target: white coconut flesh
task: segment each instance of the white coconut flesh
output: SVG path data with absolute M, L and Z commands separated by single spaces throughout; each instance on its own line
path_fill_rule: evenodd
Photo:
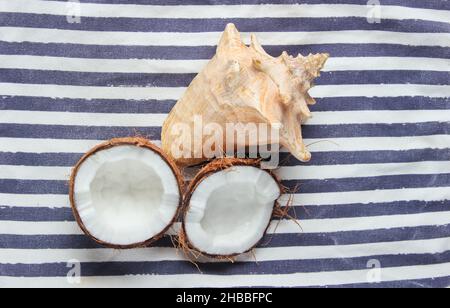
M 243 253 L 253 248 L 263 237 L 271 219 L 276 201 L 282 194 L 278 183 L 268 172 L 252 166 L 236 166 L 229 169 L 215 173 L 202 180 L 192 193 L 188 209 L 185 215 L 184 224 L 186 235 L 191 245 L 197 250 L 209 255 L 222 256 L 228 256 Z
M 172 223 L 178 209 L 181 198 L 177 179 L 173 171 L 166 161 L 157 153 L 148 148 L 129 145 L 120 145 L 96 153 L 87 158 L 79 168 L 74 183 L 74 202 L 81 221 L 92 237 L 109 244 L 125 246 L 145 242 L 160 234 L 166 227 Z

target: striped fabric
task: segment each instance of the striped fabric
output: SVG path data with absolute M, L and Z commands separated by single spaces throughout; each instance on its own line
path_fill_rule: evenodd
M 381 8 L 376 1 L 354 0 L 87 0 L 79 1 L 0 0 L 0 287 L 28 286 L 47 287 L 103 287 L 116 286 L 139 287 L 202 287 L 269 286 L 292 287 L 328 286 L 339 287 L 449 287 L 450 281 L 450 0 L 381 0 Z M 278 56 L 284 49 L 291 53 L 329 52 L 332 57 L 312 93 L 319 101 L 313 108 L 314 118 L 305 126 L 304 133 L 313 155 L 312 163 L 302 164 L 283 153 L 283 165 L 278 172 L 287 187 L 301 187 L 295 198 L 295 210 L 303 231 L 291 221 L 282 221 L 255 252 L 257 262 L 251 257 L 241 257 L 236 264 L 214 263 L 202 265 L 202 274 L 173 249 L 168 237 L 152 248 L 126 251 L 104 250 L 82 235 L 69 209 L 67 180 L 71 168 L 84 152 L 102 140 L 139 133 L 159 141 L 162 122 L 193 77 L 213 54 L 221 32 L 228 22 L 234 22 L 248 42 L 249 32 L 256 32 L 269 52 Z M 81 269 L 81 284 L 68 278 L 77 268 L 78 261 Z

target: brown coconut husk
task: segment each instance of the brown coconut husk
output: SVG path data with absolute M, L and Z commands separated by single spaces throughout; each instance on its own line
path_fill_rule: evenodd
M 183 202 L 184 185 L 184 180 L 181 172 L 173 160 L 169 157 L 158 147 L 143 137 L 127 137 L 123 138 L 116 138 L 103 143 L 93 148 L 83 156 L 73 169 L 69 183 L 69 193 L 70 201 L 73 213 L 78 224 L 82 230 L 87 236 L 100 245 L 110 248 L 117 249 L 129 249 L 146 247 L 163 237 L 180 215 Z M 129 145 L 148 149 L 158 154 L 171 168 L 177 180 L 179 188 L 180 199 L 177 213 L 173 219 L 164 230 L 152 238 L 142 242 L 129 245 L 117 245 L 105 242 L 93 236 L 85 226 L 77 210 L 75 200 L 75 180 L 82 164 L 90 157 L 98 152 L 122 145 Z
M 271 223 L 270 220 L 266 228 L 263 236 L 260 241 L 243 253 L 238 253 L 230 255 L 211 255 L 196 248 L 189 239 L 186 232 L 185 225 L 186 215 L 190 205 L 190 200 L 193 193 L 200 184 L 204 180 L 211 175 L 221 171 L 228 170 L 232 173 L 233 167 L 240 166 L 250 166 L 258 168 L 261 168 L 262 159 L 250 159 L 228 158 L 220 158 L 211 162 L 204 167 L 191 182 L 188 188 L 184 199 L 184 203 L 182 211 L 182 227 L 176 241 L 176 247 L 183 252 L 188 259 L 195 264 L 201 257 L 205 257 L 218 260 L 226 260 L 234 263 L 236 257 L 242 254 L 252 253 L 267 233 Z M 273 213 L 272 217 L 277 218 L 285 218 L 292 204 L 291 202 L 282 211 L 280 203 L 277 200 L 274 204 Z M 264 170 L 272 176 L 279 186 L 281 195 L 286 193 L 287 189 L 283 186 L 277 176 L 272 172 L 268 170 Z

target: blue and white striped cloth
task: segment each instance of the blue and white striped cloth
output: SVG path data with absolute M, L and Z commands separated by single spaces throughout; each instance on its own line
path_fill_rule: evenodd
M 352 0 L 87 0 L 80 1 L 0 0 L 0 287 L 29 286 L 43 287 L 112 286 L 142 287 L 319 286 L 450 287 L 450 2 L 445 0 L 380 0 L 381 6 L 376 1 Z M 279 173 L 287 187 L 301 186 L 294 203 L 303 231 L 290 221 L 282 222 L 268 244 L 255 250 L 257 262 L 251 257 L 241 259 L 235 264 L 207 264 L 202 266 L 203 274 L 173 249 L 168 238 L 147 249 L 116 251 L 99 247 L 82 235 L 69 209 L 67 180 L 71 168 L 86 150 L 103 140 L 138 133 L 159 141 L 161 124 L 190 81 L 213 54 L 221 32 L 229 21 L 235 23 L 248 42 L 249 32 L 256 32 L 269 53 L 279 55 L 284 49 L 291 53 L 329 52 L 332 57 L 312 93 L 318 99 L 313 118 L 305 127 L 304 133 L 313 155 L 312 163 L 302 164 L 284 154 L 284 164 Z M 70 278 L 81 268 L 82 282 Z

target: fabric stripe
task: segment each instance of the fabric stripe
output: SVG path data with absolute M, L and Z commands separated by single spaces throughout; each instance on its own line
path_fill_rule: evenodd
M 180 5 L 184 4 L 193 5 L 197 5 L 202 2 L 195 0 L 131 0 L 133 1 L 125 0 L 80 0 L 81 3 L 100 3 L 123 4 L 136 4 L 159 5 Z M 407 7 L 429 8 L 440 9 L 450 9 L 450 5 L 447 1 L 435 0 L 430 0 L 425 2 L 420 0 L 386 0 L 382 2 L 385 5 L 399 5 Z M 253 4 L 299 4 L 299 0 L 208 0 L 208 5 L 230 5 Z M 357 0 L 331 0 L 326 3 L 335 4 L 361 4 L 361 2 Z M 322 4 L 324 0 L 302 0 L 301 3 L 306 4 Z M 49 0 L 52 1 L 66 1 L 64 0 Z
M 403 175 L 372 177 L 365 178 L 362 183 L 361 178 L 332 179 L 326 180 L 309 180 L 305 182 L 297 180 L 293 181 L 286 181 L 282 183 L 290 189 L 294 190 L 301 185 L 302 192 L 309 193 L 320 193 L 346 191 L 358 191 L 388 189 L 423 187 L 436 187 L 447 186 L 450 178 L 450 174 L 439 175 L 421 175 L 407 176 Z M 26 183 L 10 183 L 19 187 L 23 185 L 27 187 Z M 64 192 L 66 190 L 60 190 L 60 192 Z
M 81 99 L 111 99 L 134 100 L 143 100 L 147 99 L 170 100 L 175 99 L 184 93 L 185 88 L 161 87 L 102 87 L 88 86 L 56 85 L 43 85 L 11 83 L 0 83 L 0 95 L 9 96 L 24 96 Z M 376 85 L 324 85 L 313 88 L 309 93 L 317 98 L 332 97 L 389 97 L 414 96 L 426 96 L 434 98 L 441 98 L 450 96 L 450 86 L 427 85 L 393 84 L 386 85 L 380 84 Z
M 382 243 L 388 248 L 387 242 L 393 242 L 392 247 L 395 245 L 400 248 L 402 240 L 406 242 L 413 238 L 416 240 L 442 239 L 439 243 L 448 241 L 449 234 L 448 229 L 449 225 L 393 228 L 387 230 L 379 229 L 373 230 L 332 232 L 322 233 L 313 233 L 289 234 L 269 234 L 262 241 L 261 248 L 263 251 L 267 247 L 301 247 L 305 249 L 312 249 L 306 247 L 315 246 L 333 246 L 337 249 L 336 245 L 346 245 L 367 244 L 372 247 L 376 243 Z M 0 247 L 6 249 L 97 249 L 101 247 L 90 239 L 83 235 L 0 235 L 1 240 Z M 173 245 L 169 237 L 165 237 L 152 245 L 156 248 L 168 248 L 173 249 Z M 295 257 L 287 253 L 285 259 L 291 259 Z M 327 251 L 325 247 L 322 253 Z M 180 256 L 174 256 L 178 260 Z M 300 249 L 296 253 L 301 253 Z M 412 246 L 416 243 L 410 243 Z M 272 256 L 272 259 L 277 259 Z
M 229 22 L 235 23 L 240 30 L 246 32 L 276 32 L 281 28 L 285 31 L 325 31 L 348 30 L 379 30 L 399 32 L 429 33 L 431 28 L 433 33 L 445 33 L 450 31 L 442 18 L 435 21 L 428 21 L 429 15 L 424 16 L 419 20 L 410 15 L 405 15 L 410 19 L 400 20 L 404 16 L 393 16 L 395 19 L 387 19 L 381 24 L 367 22 L 366 16 L 360 17 L 316 18 L 305 17 L 295 18 L 257 18 L 247 19 L 239 18 L 197 19 L 189 19 L 185 18 L 160 20 L 162 19 L 104 18 L 83 17 L 82 23 L 68 23 L 65 15 L 58 16 L 41 14 L 7 13 L 0 13 L 0 26 L 7 27 L 19 27 L 65 29 L 69 30 L 98 31 L 157 32 L 218 32 L 222 31 Z
M 312 233 L 335 233 L 351 231 L 360 231 L 367 230 L 369 225 L 372 230 L 379 229 L 381 230 L 393 228 L 408 227 L 416 227 L 436 225 L 445 225 L 450 224 L 450 212 L 440 212 L 438 217 L 432 213 L 425 213 L 405 215 L 396 215 L 367 217 L 327 219 L 323 220 L 319 219 L 301 220 L 296 221 L 288 220 L 273 220 L 268 230 L 268 234 L 285 234 Z M 3 221 L 0 227 L 0 234 L 13 235 L 79 235 L 83 233 L 74 222 L 27 222 Z M 179 230 L 180 226 L 177 224 L 171 229 L 175 231 Z
M 329 4 L 293 6 L 283 5 L 243 5 L 237 10 L 231 7 L 218 5 L 214 6 L 206 5 L 188 6 L 190 5 L 176 6 L 156 6 L 95 4 L 79 3 L 80 12 L 80 16 L 85 17 L 105 17 L 154 18 L 187 18 L 191 19 L 202 18 L 227 18 L 246 17 L 250 14 L 253 18 L 262 17 L 312 17 L 316 18 L 325 17 L 358 16 L 366 18 L 369 10 L 365 5 L 343 5 Z M 65 16 L 71 13 L 65 3 L 39 1 L 33 0 L 1 0 L 0 5 L 1 11 L 6 12 L 29 13 L 62 15 Z M 437 21 L 448 22 L 450 15 L 447 11 L 441 10 L 427 10 L 396 6 L 389 6 L 383 5 L 384 18 L 389 19 L 403 19 L 407 16 L 413 19 L 427 19 Z
M 64 44 L 53 43 L 11 42 L 5 42 L 0 40 L 0 53 L 10 55 L 31 55 L 84 58 L 121 59 L 169 59 L 173 60 L 196 59 L 209 59 L 214 55 L 216 46 L 199 46 L 195 47 L 191 46 L 120 46 L 112 45 L 106 46 L 98 45 L 87 45 L 75 44 L 72 42 Z M 347 43 L 327 44 L 314 42 L 313 44 L 302 44 L 264 46 L 267 52 L 273 55 L 279 55 L 284 51 L 294 54 L 300 53 L 305 54 L 327 52 L 331 54 L 335 57 L 360 57 L 364 56 L 377 57 L 412 57 L 439 58 L 450 59 L 450 47 L 409 46 L 396 44 L 357 44 Z
M 424 279 L 406 280 L 386 282 L 374 283 L 370 283 L 350 284 L 338 286 L 327 286 L 322 288 L 384 288 L 409 288 L 413 289 L 432 288 L 447 288 L 450 284 L 450 276 L 448 277 L 444 277 L 429 279 Z
M 0 123 L 7 124 L 52 125 L 67 125 L 104 126 L 113 127 L 117 126 L 128 127 L 162 126 L 168 114 L 120 114 L 108 113 L 108 114 L 55 112 L 19 111 L 3 111 L 0 115 Z M 391 124 L 400 123 L 404 124 L 411 123 L 444 122 L 449 122 L 450 116 L 450 110 L 430 111 L 423 111 L 419 114 L 416 110 L 410 110 L 408 111 L 346 111 L 316 112 L 313 118 L 308 121 L 304 126 L 317 125 L 336 125 L 359 124 Z
M 0 82 L 8 82 L 30 84 L 47 84 L 104 87 L 119 87 L 123 86 L 134 87 L 187 87 L 195 76 L 195 74 L 170 74 L 164 73 L 152 74 L 108 73 L 76 72 L 42 71 L 36 70 L 0 69 Z M 317 85 L 365 84 L 418 84 L 441 85 L 447 85 L 450 78 L 450 67 L 448 72 L 414 71 L 370 71 L 354 71 L 324 72 L 317 80 Z
M 46 111 L 59 111 L 93 113 L 137 113 L 141 114 L 148 113 L 169 113 L 175 104 L 175 100 L 155 100 L 129 101 L 109 99 L 86 100 L 80 99 L 63 99 L 40 97 L 12 96 L 0 96 L 0 110 Z M 318 103 L 310 108 L 313 112 L 324 111 L 382 110 L 439 110 L 450 109 L 450 98 L 412 97 L 349 97 L 342 100 L 337 100 L 334 98 L 321 98 L 317 99 Z
M 363 270 L 349 271 L 338 271 L 319 273 L 308 273 L 281 275 L 240 275 L 220 276 L 196 274 L 188 274 L 183 276 L 184 279 L 180 279 L 178 275 L 168 275 L 162 276 L 157 280 L 153 279 L 152 275 L 136 276 L 99 277 L 83 278 L 83 287 L 93 287 L 101 285 L 105 287 L 123 286 L 125 283 L 127 287 L 139 286 L 154 287 L 171 287 L 173 288 L 186 286 L 197 287 L 208 284 L 212 287 L 249 286 L 266 286 L 269 280 L 272 286 L 286 287 L 317 286 L 325 286 L 324 281 L 328 281 L 328 285 L 339 285 L 357 283 L 367 283 L 367 279 L 368 269 Z M 429 277 L 427 276 L 440 277 L 446 277 L 446 271 L 450 265 L 449 263 L 417 266 L 408 266 L 383 269 L 385 277 L 382 281 L 414 280 Z M 66 277 L 58 279 L 53 278 L 49 279 L 41 278 L 21 280 L 29 286 L 44 286 L 49 287 L 53 286 L 64 287 L 75 287 L 69 284 Z M 15 286 L 18 282 L 16 278 L 0 278 L 0 283 Z M 189 284 L 185 283 L 189 280 Z
M 81 58 L 49 57 L 18 55 L 0 55 L 0 68 L 8 69 L 42 70 L 76 72 L 111 73 L 127 73 L 156 74 L 160 73 L 185 74 L 196 74 L 207 64 L 207 60 L 180 60 L 124 59 L 89 59 Z M 406 57 L 336 57 L 328 60 L 323 70 L 324 72 L 347 71 L 357 72 L 360 71 L 421 71 L 444 72 L 450 71 L 450 65 L 448 59 L 437 59 Z
M 190 74 L 197 73 L 207 64 L 207 60 L 162 60 L 140 59 L 96 59 L 24 56 L 0 55 L 0 67 L 4 69 L 26 69 L 74 72 L 109 73 L 128 73 L 155 74 L 159 73 L 186 74 Z M 339 57 L 328 60 L 323 70 L 326 72 L 338 72 L 345 71 L 358 72 L 363 70 L 370 71 L 421 71 L 446 72 L 450 71 L 450 66 L 448 60 L 442 59 L 383 57 Z
M 224 275 L 224 269 L 227 269 L 227 275 L 236 275 L 245 274 L 248 270 L 271 274 L 282 274 L 324 272 L 334 270 L 353 270 L 366 269 L 368 261 L 366 256 L 365 258 L 310 260 L 290 260 L 283 262 L 282 266 L 274 267 L 274 262 L 258 262 L 242 264 L 238 263 L 230 269 L 228 264 L 219 263 L 199 265 L 204 274 Z M 198 271 L 189 261 L 177 262 L 166 261 L 164 262 L 143 262 L 135 263 L 131 262 L 123 263 L 117 262 L 83 263 L 81 265 L 83 277 L 96 276 L 102 276 L 143 275 L 156 275 L 191 274 L 199 273 Z M 0 272 L 2 276 L 13 276 L 20 275 L 24 277 L 65 277 L 67 274 L 67 263 L 62 263 L 54 264 L 27 265 L 21 264 L 0 264 Z M 395 255 L 377 256 L 377 260 L 389 267 L 421 265 L 424 264 L 439 264 L 450 261 L 450 251 L 442 254 L 424 255 Z
M 450 149 L 418 149 L 420 150 L 397 151 L 369 151 L 347 152 L 343 151 L 335 152 L 316 152 L 312 160 L 308 165 L 315 166 L 361 164 L 384 163 L 398 163 L 428 161 L 446 161 L 450 160 Z M 0 165 L 21 166 L 46 166 L 69 167 L 74 166 L 83 154 L 81 153 L 43 153 L 39 154 L 31 153 L 22 153 L 0 152 Z M 283 166 L 294 166 L 303 165 L 291 155 L 283 152 L 279 160 L 283 162 Z
M 323 179 L 339 179 L 352 177 L 355 173 L 362 177 L 397 175 L 441 174 L 450 173 L 450 166 L 446 161 L 442 162 L 438 161 L 426 161 L 424 162 L 396 163 L 370 164 L 336 165 L 314 166 L 304 165 L 287 167 L 289 166 L 284 166 L 275 171 L 278 177 L 282 180 L 300 180 Z M 0 179 L 15 179 L 19 180 L 23 179 L 36 180 L 67 180 L 71 172 L 71 167 L 16 166 L 0 165 Z
M 422 201 L 449 200 L 450 198 L 447 187 L 432 187 L 428 188 L 405 188 L 389 190 L 365 191 L 357 191 L 311 194 L 301 193 L 283 196 L 280 201 L 286 204 L 289 198 L 293 197 L 294 205 L 311 206 L 333 205 L 344 204 L 354 204 L 358 203 L 362 204 L 377 203 L 381 203 L 418 200 Z M 70 207 L 68 198 L 64 195 L 52 194 L 10 194 L 0 193 L 2 202 L 2 206 L 19 207 L 34 207 L 44 205 L 54 208 Z
M 361 137 L 317 139 L 305 139 L 305 143 L 311 151 L 315 152 L 344 151 L 368 151 L 391 150 L 403 151 L 404 150 L 433 148 L 436 149 L 449 149 L 448 145 L 450 141 L 450 135 L 431 135 L 416 137 L 412 136 L 406 137 L 373 137 L 367 138 Z M 37 139 L 25 138 L 0 138 L 0 152 L 7 152 L 46 153 L 82 153 L 86 152 L 104 140 L 54 139 L 47 139 L 41 138 Z M 152 139 L 153 143 L 160 146 L 160 142 L 156 139 Z M 134 130 L 132 136 L 141 132 Z
M 446 200 L 450 199 L 448 189 L 445 187 L 435 187 L 431 188 L 410 188 L 392 189 L 369 191 L 355 191 L 328 193 L 310 194 L 303 192 L 299 194 L 294 194 L 294 204 L 313 205 L 342 204 L 361 203 L 367 204 L 372 203 L 399 201 L 421 200 L 425 201 L 442 200 Z
M 3 221 L 74 221 L 73 214 L 70 208 L 51 208 L 47 207 L 31 208 L 31 209 L 23 207 L 0 207 L 0 220 Z
M 299 181 L 295 180 L 282 182 L 285 186 L 292 190 L 298 189 L 299 184 L 303 193 L 320 193 L 350 191 L 362 191 L 380 189 L 418 188 L 419 187 L 447 187 L 450 174 L 428 175 L 414 175 L 414 177 L 407 175 L 383 176 L 367 178 L 363 181 L 359 178 L 317 180 Z M 0 193 L 16 194 L 20 193 L 29 194 L 68 194 L 68 184 L 66 181 L 44 180 L 0 180 Z
M 350 110 L 408 110 L 415 109 L 413 110 L 442 109 L 450 109 L 450 98 L 433 98 L 417 96 L 415 97 L 394 97 L 396 98 L 388 97 L 385 98 L 381 97 L 374 97 L 370 98 L 366 97 L 349 97 L 341 100 L 337 100 L 333 98 L 323 98 L 317 99 L 318 104 L 312 106 L 311 110 L 316 111 L 332 111 L 339 110 L 343 111 Z
M 398 252 L 404 255 L 413 254 L 437 254 L 447 251 L 448 245 L 445 238 L 435 238 L 437 239 L 391 242 L 362 244 L 346 245 L 338 246 L 334 245 L 279 247 L 267 247 L 255 249 L 255 256 L 261 261 L 272 261 L 276 258 L 281 258 L 287 260 L 293 260 L 330 259 L 337 253 L 344 258 L 353 258 L 382 255 L 387 255 Z M 130 250 L 119 253 L 111 249 L 99 248 L 90 248 L 89 250 L 63 249 L 48 250 L 42 249 L 35 249 L 31 251 L 27 249 L 8 249 L 1 252 L 2 264 L 14 263 L 31 264 L 55 263 L 75 258 L 81 262 L 99 262 L 107 260 L 117 262 L 144 262 L 167 261 L 183 261 L 183 257 L 176 253 L 176 249 L 172 247 L 152 247 L 139 250 Z M 238 262 L 254 261 L 248 256 L 242 256 L 237 259 Z M 34 254 L 35 257 L 30 257 Z
M 318 206 L 293 206 L 289 213 L 292 217 L 300 217 L 304 220 L 311 219 L 343 218 L 356 217 L 363 217 L 387 215 L 414 214 L 432 212 L 443 212 L 448 210 L 450 200 L 443 200 L 441 201 L 403 201 L 387 203 L 363 204 L 324 205 Z M 1 210 L 0 221 L 37 221 L 41 222 L 46 221 L 74 221 L 74 217 L 70 208 L 32 207 L 0 207 Z
M 110 113 L 169 113 L 175 104 L 175 100 L 144 100 L 140 101 L 108 100 L 59 99 L 55 98 L 18 96 L 0 96 L 0 110 L 12 110 L 35 111 L 56 111 L 79 112 Z M 432 106 L 444 106 L 445 108 L 446 103 L 438 100 L 434 105 L 432 102 L 424 102 L 423 105 L 430 105 L 430 109 L 433 109 Z
M 152 45 L 163 46 L 216 46 L 221 33 L 215 32 L 190 33 L 178 32 L 157 32 L 150 33 L 138 32 L 86 31 L 51 29 L 16 27 L 0 27 L 3 33 L 1 41 L 12 42 L 22 41 L 40 43 L 61 43 L 95 45 L 148 46 Z M 342 30 L 342 31 L 288 32 L 283 33 L 279 32 L 262 32 L 256 33 L 261 40 L 261 44 L 268 45 L 329 44 L 338 44 L 342 43 L 353 44 L 394 44 L 420 46 L 450 47 L 450 43 L 448 39 L 448 33 L 407 33 L 387 31 Z M 250 33 L 243 33 L 246 42 L 249 42 Z M 20 32 L 20 39 L 16 36 Z
M 14 124 L 0 124 L 0 132 L 4 137 L 13 138 L 30 138 L 75 139 L 98 139 L 107 140 L 119 136 L 123 137 L 137 135 L 147 136 L 150 140 L 160 140 L 161 127 L 108 127 L 90 126 L 38 125 Z M 421 136 L 447 134 L 450 128 L 450 123 L 430 122 L 426 123 L 400 124 L 359 124 L 337 125 L 309 125 L 304 128 L 304 136 L 307 138 L 337 138 L 360 137 L 385 137 L 389 136 L 394 137 L 409 136 L 413 134 L 416 136 Z

